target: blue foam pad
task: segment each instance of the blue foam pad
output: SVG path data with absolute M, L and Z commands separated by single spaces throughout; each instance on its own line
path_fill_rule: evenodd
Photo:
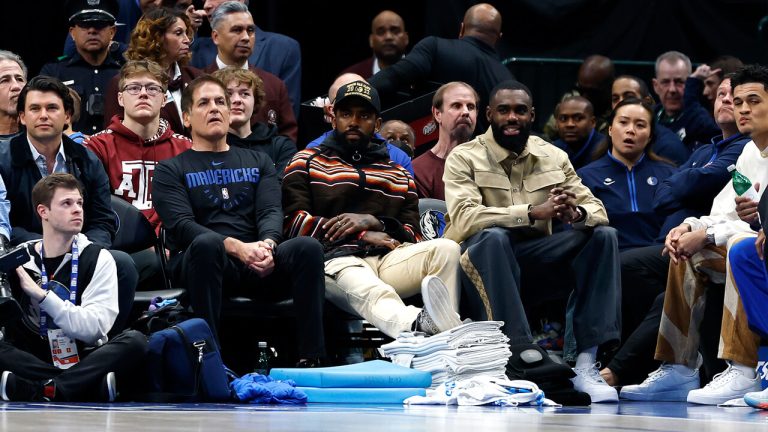
M 315 368 L 276 368 L 271 370 L 270 377 L 277 380 L 284 380 L 289 379 L 294 380 L 297 386 L 323 388 L 427 388 L 431 385 L 432 379 L 430 373 L 399 366 L 386 361 L 377 360 L 335 367 Z
M 361 404 L 368 403 L 391 404 L 402 404 L 405 399 L 412 396 L 426 396 L 426 390 L 422 388 L 328 388 L 306 387 L 298 387 L 298 389 L 304 391 L 307 395 L 307 403 L 346 403 Z

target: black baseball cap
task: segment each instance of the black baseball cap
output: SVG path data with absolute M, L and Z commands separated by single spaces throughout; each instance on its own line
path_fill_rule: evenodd
M 381 113 L 381 106 L 379 96 L 377 90 L 364 81 L 353 81 L 353 82 L 343 85 L 338 89 L 334 103 L 334 106 L 338 106 L 343 101 L 352 98 L 356 98 L 362 100 L 373 108 L 377 115 Z

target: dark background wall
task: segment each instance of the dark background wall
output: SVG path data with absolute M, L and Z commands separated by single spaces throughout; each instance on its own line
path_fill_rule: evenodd
M 617 60 L 651 61 L 663 51 L 674 49 L 687 53 L 696 63 L 709 61 L 720 54 L 732 54 L 747 62 L 766 63 L 766 44 L 758 26 L 768 13 L 768 2 L 764 0 L 508 0 L 491 2 L 501 11 L 503 18 L 503 40 L 498 48 L 504 58 L 525 58 L 509 64 L 516 76 L 531 87 L 540 112 L 548 110 L 556 96 L 573 84 L 578 63 L 554 63 L 525 60 L 531 57 L 581 59 L 590 54 L 600 53 Z M 456 37 L 464 11 L 477 1 L 447 0 L 356 2 L 348 1 L 305 1 L 251 0 L 255 21 L 262 28 L 287 34 L 301 42 L 303 58 L 303 96 L 305 100 L 325 93 L 330 83 L 343 68 L 370 55 L 368 40 L 371 19 L 382 9 L 392 9 L 404 17 L 412 45 L 426 35 Z M 0 48 L 12 50 L 22 55 L 33 74 L 46 62 L 59 56 L 67 29 L 62 0 L 3 1 L 0 31 Z M 632 72 L 649 79 L 653 72 L 649 66 L 619 66 L 619 72 Z

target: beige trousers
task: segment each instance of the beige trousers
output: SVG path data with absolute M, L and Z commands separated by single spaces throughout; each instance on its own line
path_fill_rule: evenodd
M 705 285 L 709 281 L 716 283 L 725 283 L 724 303 L 718 357 L 748 366 L 756 366 L 760 338 L 750 330 L 737 288 L 727 266 L 726 248 L 709 246 L 697 253 L 688 261 L 677 264 L 670 263 L 670 267 L 655 355 L 655 360 L 696 367 L 700 337 L 699 328 L 703 315 L 706 299 Z M 727 248 L 740 241 L 754 241 L 754 236 L 736 236 L 728 242 Z
M 325 274 L 335 280 L 335 284 L 326 284 L 326 298 L 342 309 L 360 315 L 389 337 L 395 337 L 401 332 L 410 330 L 421 309 L 413 306 L 406 306 L 402 299 L 420 294 L 421 281 L 425 276 L 432 275 L 438 276 L 447 285 L 451 302 L 457 312 L 461 286 L 459 271 L 460 248 L 457 243 L 446 239 L 436 239 L 415 244 L 404 244 L 383 256 L 367 257 L 346 256 L 328 260 L 325 264 Z

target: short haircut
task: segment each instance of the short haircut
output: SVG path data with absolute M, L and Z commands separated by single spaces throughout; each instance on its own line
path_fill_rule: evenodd
M 739 58 L 733 56 L 727 55 L 723 55 L 718 57 L 711 62 L 710 67 L 712 70 L 721 69 L 717 74 L 721 80 L 725 78 L 728 75 L 735 72 L 739 69 L 745 65 Z
M 74 102 L 68 87 L 61 82 L 58 78 L 43 75 L 39 75 L 31 79 L 21 91 L 18 98 L 17 107 L 17 112 L 24 112 L 26 99 L 28 91 L 52 92 L 58 95 L 62 101 L 65 112 L 71 115 L 74 113 Z
M 388 125 L 395 124 L 399 123 L 404 125 L 411 139 L 412 144 L 415 145 L 415 139 L 416 139 L 414 130 L 413 129 L 409 124 L 404 121 L 395 119 L 384 122 L 381 126 L 380 131 L 383 131 Z
M 22 59 L 19 55 L 7 50 L 0 50 L 0 61 L 4 61 L 4 60 L 16 62 L 21 69 L 24 77 L 26 79 L 28 75 L 28 70 Z
M 215 78 L 221 81 L 226 87 L 231 81 L 235 81 L 239 84 L 245 84 L 251 88 L 253 92 L 255 100 L 254 108 L 254 112 L 256 112 L 264 105 L 266 97 L 264 89 L 263 80 L 258 76 L 249 70 L 233 67 L 230 66 L 216 71 L 211 75 Z
M 121 92 L 124 87 L 126 82 L 130 77 L 144 74 L 152 76 L 155 80 L 159 82 L 164 91 L 166 90 L 170 78 L 166 70 L 165 70 L 157 63 L 151 60 L 128 60 L 122 67 L 120 71 L 120 75 L 118 87 Z
M 131 33 L 129 46 L 124 55 L 127 60 L 142 60 L 149 59 L 161 64 L 168 55 L 163 45 L 165 32 L 169 29 L 180 19 L 186 24 L 186 34 L 191 41 L 194 37 L 194 30 L 190 20 L 184 11 L 169 8 L 157 7 L 147 11 L 139 20 Z M 192 56 L 188 55 L 184 58 L 179 60 L 180 64 L 185 65 Z
M 555 116 L 559 115 L 560 106 L 567 102 L 574 102 L 585 103 L 585 113 L 591 116 L 594 116 L 594 108 L 592 103 L 586 98 L 582 96 L 574 95 L 570 95 L 572 96 L 567 96 L 560 101 L 556 106 L 554 112 Z
M 81 185 L 77 178 L 68 173 L 54 173 L 44 177 L 36 183 L 32 190 L 32 204 L 35 209 L 41 204 L 50 209 L 53 196 L 57 189 L 76 190 L 83 196 L 83 190 Z
M 69 93 L 73 100 L 73 111 L 71 114 L 70 124 L 74 124 L 80 119 L 81 115 L 81 103 L 82 101 L 80 96 L 73 88 L 69 88 Z
M 182 113 L 190 113 L 193 105 L 193 96 L 196 89 L 207 83 L 211 83 L 219 86 L 223 90 L 227 106 L 230 107 L 231 105 L 230 99 L 226 91 L 226 85 L 220 80 L 213 76 L 208 74 L 204 74 L 196 78 L 186 87 L 184 89 L 182 93 L 181 106 Z
M 444 93 L 449 89 L 456 86 L 463 86 L 469 89 L 473 93 L 475 100 L 475 105 L 479 104 L 479 96 L 476 90 L 470 85 L 464 82 L 460 81 L 454 81 L 445 84 L 438 88 L 433 97 L 432 102 L 432 107 L 442 111 L 442 107 L 444 100 Z M 480 109 L 477 106 L 476 109 Z
M 732 92 L 739 85 L 751 83 L 759 83 L 763 84 L 764 90 L 768 92 L 768 67 L 756 64 L 747 65 L 738 70 L 730 76 L 731 80 L 731 86 Z
M 631 80 L 637 83 L 639 87 L 640 92 L 640 96 L 643 98 L 650 97 L 650 93 L 649 88 L 644 80 L 636 76 L 632 75 L 621 75 L 615 78 L 614 82 L 620 79 L 626 79 Z
M 251 16 L 248 6 L 237 1 L 227 1 L 216 7 L 212 13 L 209 21 L 212 30 L 217 30 L 222 21 L 227 15 L 235 13 L 247 13 Z
M 533 105 L 533 99 L 532 94 L 528 87 L 522 83 L 518 81 L 514 80 L 506 80 L 496 85 L 491 91 L 489 95 L 489 105 L 490 107 L 490 102 L 494 99 L 497 93 L 502 90 L 520 90 L 525 92 L 529 97 Z
M 661 62 L 675 63 L 679 61 L 683 61 L 686 66 L 688 75 L 692 74 L 692 64 L 690 58 L 686 55 L 678 51 L 668 51 L 664 53 L 657 57 L 655 64 L 655 73 L 657 77 L 658 75 Z

